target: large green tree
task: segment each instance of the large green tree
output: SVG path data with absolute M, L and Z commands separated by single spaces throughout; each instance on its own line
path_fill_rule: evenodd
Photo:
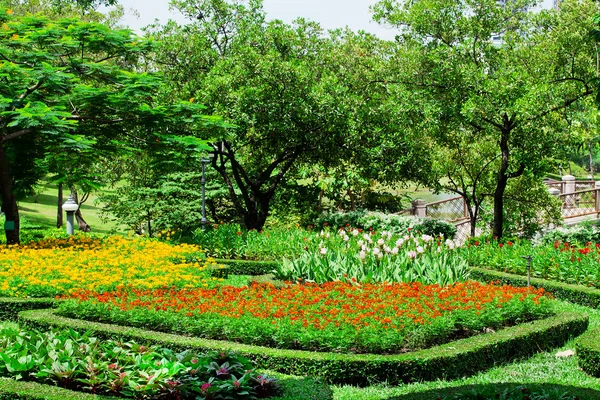
M 374 7 L 376 20 L 398 27 L 397 54 L 391 62 L 396 77 L 390 81 L 390 90 L 394 90 L 407 118 L 407 129 L 416 129 L 432 139 L 432 153 L 438 161 L 431 175 L 420 178 L 439 188 L 454 191 L 466 197 L 469 202 L 472 217 L 476 217 L 481 203 L 486 196 L 493 199 L 493 236 L 503 236 L 505 192 L 510 181 L 527 173 L 539 177 L 549 166 L 548 160 L 556 153 L 566 134 L 557 127 L 557 112 L 570 106 L 594 92 L 595 63 L 594 48 L 589 32 L 594 8 L 590 1 L 565 0 L 559 10 L 530 12 L 535 2 L 528 0 L 510 0 L 500 4 L 494 0 L 428 0 L 408 1 L 382 0 Z
M 157 104 L 154 97 L 160 85 L 159 77 L 146 73 L 136 72 L 134 68 L 140 57 L 150 50 L 151 44 L 136 37 L 129 30 L 112 30 L 98 23 L 84 23 L 74 19 L 53 20 L 40 16 L 14 18 L 10 9 L 0 9 L 0 134 L 0 196 L 6 219 L 5 229 L 8 244 L 19 242 L 19 216 L 15 193 L 14 164 L 7 154 L 7 148 L 16 140 L 26 138 L 49 151 L 59 148 L 66 152 L 97 148 L 118 150 L 124 147 L 154 146 L 161 136 L 185 135 L 205 128 L 207 124 L 220 123 L 216 119 L 204 116 L 203 107 L 195 103 L 183 102 L 167 106 Z
M 324 32 L 317 23 L 299 19 L 290 25 L 277 21 L 266 21 L 261 0 L 238 1 L 212 0 L 180 0 L 172 3 L 194 22 L 184 26 L 169 25 L 154 33 L 163 44 L 157 62 L 170 78 L 171 97 L 194 98 L 210 106 L 210 112 L 221 115 L 236 127 L 213 139 L 213 168 L 219 172 L 242 224 L 249 229 L 260 229 L 266 221 L 275 194 L 286 179 L 297 178 L 298 168 L 303 165 L 320 164 L 326 169 L 334 168 L 343 162 L 357 164 L 357 171 L 369 177 L 379 175 L 373 165 L 395 159 L 412 160 L 410 147 L 405 140 L 396 136 L 394 145 L 387 154 L 377 137 L 380 132 L 396 131 L 394 107 L 386 102 L 387 90 L 376 75 L 390 46 L 371 35 L 346 31 Z

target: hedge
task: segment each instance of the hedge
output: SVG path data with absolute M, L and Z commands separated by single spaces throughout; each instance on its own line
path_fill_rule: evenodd
M 435 399 L 456 399 L 463 398 L 471 400 L 480 399 L 488 399 L 490 395 L 509 393 L 521 393 L 523 389 L 527 389 L 528 393 L 552 393 L 560 395 L 566 394 L 576 398 L 588 400 L 600 400 L 600 391 L 586 388 L 543 383 L 487 383 L 489 384 L 469 385 L 439 389 L 432 389 L 425 391 L 392 397 L 386 400 L 412 400 Z M 540 399 L 543 397 L 535 397 L 531 396 L 530 398 Z M 507 399 L 512 397 L 501 397 Z M 486 397 L 480 394 L 485 393 Z M 557 396 L 550 398 L 559 398 Z M 479 397 L 475 396 L 480 393 Z
M 32 382 L 17 381 L 9 378 L 0 378 L 0 400 L 88 400 L 123 400 L 123 398 L 97 395 L 74 391 L 54 386 Z
M 381 382 L 392 384 L 426 380 L 451 379 L 471 375 L 501 363 L 529 356 L 537 352 L 561 346 L 571 338 L 579 335 L 587 329 L 589 316 L 570 313 L 562 313 L 546 319 L 527 323 L 493 332 L 455 341 L 447 344 L 416 352 L 392 355 L 346 354 L 277 349 L 149 331 L 141 329 L 60 317 L 51 310 L 32 310 L 19 313 L 19 323 L 35 328 L 59 327 L 85 331 L 91 330 L 98 337 L 141 341 L 173 348 L 193 348 L 207 350 L 226 350 L 236 352 L 252 360 L 258 368 L 275 370 L 287 374 L 303 376 L 320 376 L 330 383 L 351 384 L 363 386 Z
M 127 398 L 122 397 L 104 396 L 74 391 L 50 385 L 33 382 L 26 382 L 5 378 L 0 378 L 0 400 L 115 400 L 122 400 Z M 278 379 L 284 394 L 280 397 L 272 397 L 268 400 L 329 400 L 333 399 L 333 393 L 329 386 L 320 381 L 310 378 L 292 377 L 276 373 L 267 374 Z
M 576 350 L 579 366 L 587 373 L 596 377 L 600 377 L 600 342 L 598 338 L 600 334 L 600 328 L 591 330 L 582 335 L 576 342 Z
M 27 310 L 40 309 L 44 309 L 54 307 L 56 300 L 51 298 L 4 298 L 0 297 L 0 321 L 5 320 L 17 320 L 17 316 L 19 312 Z
M 537 288 L 543 288 L 550 293 L 556 298 L 566 300 L 573 303 L 593 308 L 600 308 L 600 290 L 593 288 L 584 286 L 546 280 L 531 277 L 531 285 Z M 476 280 L 486 282 L 499 281 L 504 284 L 508 284 L 514 286 L 527 286 L 527 277 L 503 272 L 474 267 L 471 267 L 470 278 Z
M 274 270 L 279 263 L 276 261 L 249 260 L 219 259 L 215 259 L 215 262 L 226 266 L 226 274 L 239 275 L 250 275 L 254 276 L 268 274 Z M 214 269 L 215 273 L 219 274 L 220 269 Z

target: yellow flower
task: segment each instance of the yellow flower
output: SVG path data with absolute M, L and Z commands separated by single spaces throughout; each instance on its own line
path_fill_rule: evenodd
M 14 13 L 11 9 L 7 9 L 6 12 L 7 15 L 13 15 Z
M 16 40 L 20 37 L 19 36 L 18 34 L 14 33 L 11 38 L 12 40 Z

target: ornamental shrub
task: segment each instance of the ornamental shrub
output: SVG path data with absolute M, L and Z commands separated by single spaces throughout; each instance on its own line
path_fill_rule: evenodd
M 254 399 L 270 397 L 278 393 L 279 387 L 275 379 L 253 371 L 252 364 L 245 358 L 225 352 L 215 352 L 205 355 L 187 351 L 176 353 L 168 349 L 155 346 L 148 347 L 134 342 L 101 341 L 94 337 L 71 330 L 45 332 L 5 329 L 0 332 L 0 346 L 2 350 L 0 361 L 0 376 L 35 381 L 87 392 L 140 399 Z

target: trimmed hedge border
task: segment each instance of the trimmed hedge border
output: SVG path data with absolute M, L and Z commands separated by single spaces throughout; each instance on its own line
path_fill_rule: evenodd
M 16 321 L 18 317 L 18 313 L 25 310 L 44 309 L 50 308 L 55 306 L 56 300 L 52 298 L 6 298 L 0 297 L 0 321 L 5 320 Z
M 576 344 L 576 350 L 579 366 L 588 374 L 596 377 L 600 377 L 600 342 L 598 338 L 600 334 L 600 327 L 587 332 L 577 339 Z
M 549 390 L 553 389 L 561 392 L 565 392 L 580 399 L 591 400 L 600 400 L 600 391 L 592 389 L 554 384 L 538 383 L 490 383 L 482 385 L 470 385 L 447 388 L 439 389 L 432 389 L 425 391 L 391 397 L 385 400 L 412 400 L 435 399 L 440 399 L 449 396 L 466 395 L 470 394 L 474 390 L 480 391 L 487 386 L 492 386 L 498 394 L 505 391 L 518 389 L 518 387 L 524 386 L 531 390 Z M 475 399 L 475 396 L 470 396 L 469 399 Z M 451 397 L 455 399 L 459 397 Z
M 453 379 L 476 373 L 504 362 L 526 357 L 538 352 L 561 346 L 571 338 L 582 334 L 588 328 L 588 315 L 564 313 L 545 319 L 503 329 L 495 332 L 459 340 L 443 345 L 415 352 L 396 355 L 354 355 L 277 349 L 163 333 L 128 327 L 60 317 L 51 310 L 32 310 L 19 313 L 19 323 L 30 327 L 46 329 L 50 327 L 69 328 L 76 330 L 93 331 L 96 336 L 103 338 L 116 338 L 158 344 L 175 349 L 193 348 L 205 350 L 226 350 L 236 352 L 252 360 L 258 368 L 275 370 L 286 374 L 302 376 L 319 376 L 329 383 L 350 384 L 363 386 L 381 382 L 392 384 L 417 381 L 444 379 Z
M 558 282 L 531 277 L 531 285 L 537 288 L 543 288 L 557 298 L 581 305 L 593 308 L 600 308 L 600 290 L 594 288 L 583 286 Z M 486 282 L 499 281 L 504 284 L 523 287 L 527 285 L 527 277 L 519 275 L 481 268 L 475 267 L 471 267 L 470 278 L 476 280 Z
M 18 381 L 6 378 L 0 378 L 0 400 L 90 400 L 123 400 L 123 398 L 97 395 L 82 392 L 78 392 L 50 385 L 33 382 Z
M 250 260 L 222 259 L 215 259 L 215 262 L 225 266 L 226 273 L 233 275 L 249 275 L 253 276 L 269 274 L 275 269 L 278 264 L 278 261 Z M 223 270 L 215 269 L 216 274 Z
M 34 382 L 27 382 L 4 378 L 0 378 L 0 400 L 123 400 L 128 398 L 99 395 L 75 391 L 50 385 Z M 309 378 L 291 377 L 280 374 L 274 373 L 269 375 L 278 379 L 283 391 L 282 397 L 271 397 L 266 400 L 329 400 L 333 399 L 333 393 L 329 386 L 319 381 Z

